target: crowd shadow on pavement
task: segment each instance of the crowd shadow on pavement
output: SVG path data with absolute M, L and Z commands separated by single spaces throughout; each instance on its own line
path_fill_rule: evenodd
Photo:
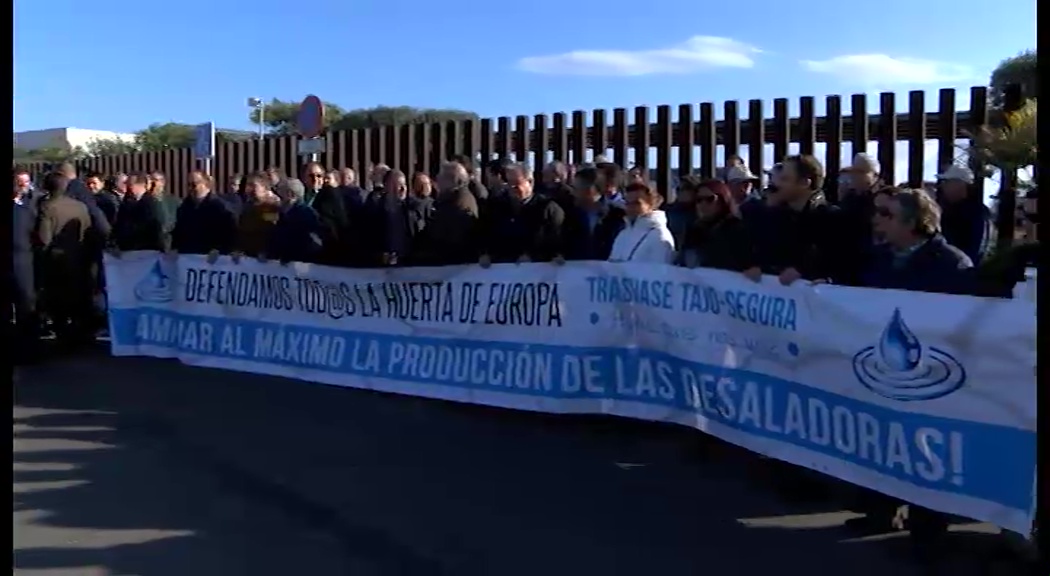
M 511 576 L 596 574 L 654 576 L 741 574 L 798 571 L 811 575 L 920 574 L 903 536 L 862 539 L 841 527 L 850 514 L 810 475 L 806 501 L 783 491 L 786 470 L 683 428 L 596 417 L 555 417 L 389 395 L 185 366 L 165 361 L 108 357 L 99 353 L 20 370 L 15 387 L 14 454 L 15 574 L 58 576 L 104 574 L 152 576 L 400 575 Z M 951 560 L 943 568 L 958 576 L 982 573 L 981 555 L 992 545 L 988 535 L 959 531 L 950 537 Z

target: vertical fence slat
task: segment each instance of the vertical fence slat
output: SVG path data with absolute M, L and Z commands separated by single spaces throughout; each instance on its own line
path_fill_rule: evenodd
M 359 166 L 359 179 L 361 186 L 366 188 L 370 185 L 371 155 L 371 136 L 369 127 L 356 130 L 357 152 L 357 162 Z
M 382 129 L 385 132 L 386 154 L 388 164 L 393 168 L 401 171 L 410 177 L 411 174 L 411 167 L 405 164 L 401 154 L 402 150 L 400 144 L 401 131 L 399 125 L 387 125 Z
M 617 108 L 613 110 L 613 123 L 611 136 L 613 153 L 613 162 L 621 166 L 626 166 L 629 158 L 630 132 L 630 126 L 626 108 Z
M 472 118 L 466 119 L 463 123 L 463 135 L 464 139 L 462 153 L 470 159 L 472 163 L 477 163 L 480 148 L 480 144 L 478 136 L 478 121 Z
M 748 130 L 747 138 L 749 155 L 748 164 L 751 169 L 757 173 L 760 170 L 765 170 L 764 156 L 766 139 L 765 130 L 764 103 L 761 99 L 749 99 Z
M 440 166 L 448 157 L 446 149 L 447 139 L 446 133 L 447 129 L 447 125 L 443 122 L 435 122 L 431 124 L 430 153 L 428 164 L 428 172 L 432 174 L 438 173 Z
M 798 122 L 798 128 L 797 137 L 799 145 L 799 152 L 802 154 L 811 155 L 815 154 L 816 135 L 816 126 L 817 118 L 814 98 L 811 96 L 804 96 L 800 98 L 800 114 Z
M 519 115 L 515 117 L 514 138 L 514 147 L 513 149 L 516 161 L 520 163 L 529 161 L 530 141 L 530 135 L 529 116 Z
M 572 127 L 570 135 L 572 159 L 572 162 L 578 164 L 587 162 L 586 153 L 588 149 L 587 124 L 586 112 L 582 110 L 576 110 L 572 112 Z
M 917 188 L 922 186 L 924 169 L 925 155 L 926 131 L 925 92 L 921 90 L 909 91 L 908 118 L 907 123 L 909 132 L 908 145 L 908 167 L 907 178 L 909 186 Z
M 773 154 L 775 162 L 781 162 L 789 153 L 789 144 L 791 140 L 789 106 L 789 101 L 785 98 L 776 98 L 773 102 Z
M 413 142 L 412 142 L 417 170 L 431 174 L 429 145 L 431 136 L 431 125 L 428 123 L 419 123 L 415 125 Z
M 865 94 L 853 94 L 851 97 L 851 104 L 850 125 L 852 126 L 851 141 L 851 151 L 850 156 L 851 160 L 858 154 L 866 152 L 870 136 L 870 126 L 867 108 L 867 98 Z
M 825 193 L 830 202 L 838 202 L 838 176 L 841 171 L 842 165 L 843 122 L 841 96 L 827 96 L 826 101 L 826 109 L 824 121 L 825 149 L 825 166 L 826 172 Z
M 594 155 L 606 155 L 609 146 L 608 129 L 608 122 L 606 110 L 602 109 L 594 109 L 592 112 L 591 147 Z
M 741 142 L 741 130 L 738 105 L 737 101 L 726 101 L 723 106 L 724 117 L 722 124 L 722 138 L 724 158 L 728 159 L 730 156 L 739 155 L 739 151 Z
M 481 120 L 480 124 L 479 143 L 479 147 L 481 158 L 481 168 L 484 168 L 484 164 L 488 162 L 493 158 L 496 149 L 494 141 L 492 119 L 487 118 Z
M 897 185 L 895 170 L 897 133 L 895 93 L 883 91 L 880 95 L 880 112 L 878 126 L 878 157 L 882 178 L 887 185 Z
M 407 171 L 411 174 L 422 170 L 418 161 L 417 152 L 415 144 L 416 136 L 416 124 L 409 123 L 399 126 L 400 135 L 399 138 L 400 154 L 401 160 Z
M 680 180 L 693 173 L 694 166 L 693 157 L 695 145 L 694 106 L 691 104 L 680 104 L 678 114 L 678 126 L 676 135 L 678 152 L 678 171 Z
M 542 176 L 543 166 L 547 163 L 546 155 L 550 147 L 550 137 L 546 115 L 542 114 L 536 114 L 533 119 L 534 142 L 535 164 L 534 169 L 536 178 L 538 182 Z
M 671 185 L 671 153 L 674 141 L 671 105 L 661 105 L 657 107 L 656 146 L 656 160 L 655 164 L 656 174 L 650 173 L 650 179 L 655 179 L 658 191 L 664 199 L 674 201 L 675 193 Z
M 498 118 L 498 132 L 496 140 L 496 153 L 500 160 L 506 160 L 510 158 L 511 150 L 511 119 L 505 116 Z
M 463 153 L 464 141 L 464 129 L 463 122 L 459 120 L 449 120 L 447 123 L 447 147 L 446 152 L 449 160 L 454 157 Z
M 552 115 L 552 149 L 553 159 L 562 162 L 570 162 L 569 156 L 568 131 L 565 113 L 559 112 Z
M 699 108 L 700 112 L 697 133 L 697 140 L 700 150 L 700 173 L 702 178 L 710 179 L 715 177 L 717 168 L 717 126 L 713 104 L 709 102 L 702 102 Z
M 651 140 L 649 114 L 649 108 L 646 106 L 639 106 L 634 108 L 634 147 L 634 164 L 648 169 L 653 167 L 649 161 L 649 152 L 651 145 Z
M 950 88 L 939 90 L 937 126 L 938 140 L 937 172 L 939 173 L 954 162 L 957 151 L 956 145 L 957 123 L 955 90 Z
M 981 86 L 971 88 L 970 99 L 970 117 L 967 129 L 971 134 L 976 133 L 979 127 L 989 124 L 989 112 L 987 94 L 987 88 Z M 974 203 L 984 203 L 984 165 L 977 158 L 969 158 L 969 165 L 975 176 L 971 193 L 967 198 Z

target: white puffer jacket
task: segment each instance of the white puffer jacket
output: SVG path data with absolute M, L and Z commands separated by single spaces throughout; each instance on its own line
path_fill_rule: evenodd
M 639 217 L 633 221 L 628 218 L 623 230 L 615 238 L 609 258 L 611 262 L 673 263 L 675 256 L 675 245 L 673 236 L 668 227 L 666 214 L 658 209 L 648 215 Z

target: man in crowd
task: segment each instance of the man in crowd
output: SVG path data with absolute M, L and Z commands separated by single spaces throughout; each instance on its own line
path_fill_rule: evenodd
M 560 161 L 553 161 L 544 167 L 542 175 L 542 184 L 538 191 L 542 195 L 554 201 L 566 212 L 571 208 L 574 202 L 573 190 L 568 181 L 568 171 L 565 163 Z
M 143 173 L 132 173 L 127 178 L 127 191 L 123 197 L 113 229 L 110 244 L 115 253 L 142 250 L 152 250 L 166 252 L 170 246 L 170 234 L 165 227 L 165 216 L 160 202 L 153 194 L 149 193 L 149 177 Z
M 470 179 L 468 186 L 468 190 L 472 193 L 480 206 L 484 204 L 489 198 L 489 191 L 484 183 L 480 182 L 476 177 L 476 171 L 473 159 L 466 155 L 455 155 L 452 161 L 457 163 L 463 167 Z
M 48 196 L 40 203 L 35 235 L 39 244 L 39 257 L 38 270 L 45 302 L 57 340 L 66 346 L 73 347 L 88 343 L 94 338 L 92 299 L 96 284 L 92 281 L 91 268 L 95 261 L 90 237 L 92 222 L 86 203 L 66 195 L 70 181 L 64 172 L 54 172 L 45 177 L 43 186 Z
M 596 167 L 580 168 L 576 173 L 573 187 L 574 201 L 565 212 L 564 234 L 565 258 L 569 260 L 607 260 L 611 252 L 613 243 L 625 224 L 626 213 L 622 207 L 612 204 L 603 193 L 606 188 L 602 175 Z
M 212 260 L 221 254 L 230 254 L 236 241 L 237 225 L 234 213 L 230 208 L 213 190 L 213 181 L 210 175 L 202 171 L 194 171 L 189 174 L 190 194 L 179 206 L 176 213 L 176 222 L 171 237 L 171 249 L 179 253 L 188 254 L 208 255 Z
M 438 192 L 434 200 L 431 215 L 415 258 L 417 264 L 430 266 L 463 264 L 478 262 L 482 240 L 482 231 L 477 198 L 469 191 L 471 179 L 464 165 L 456 162 L 445 162 L 436 179 Z
M 822 164 L 812 155 L 794 155 L 784 159 L 774 181 L 776 204 L 764 218 L 761 227 L 755 227 L 757 252 L 762 272 L 777 275 L 782 284 L 789 285 L 799 280 L 820 281 L 839 280 L 842 272 L 842 258 L 838 249 L 841 239 L 838 209 L 827 203 L 821 191 L 825 176 Z M 757 277 L 752 270 L 749 275 Z
M 277 195 L 284 199 L 284 208 L 270 237 L 267 252 L 271 257 L 283 264 L 291 262 L 324 263 L 324 246 L 326 234 L 320 218 L 316 210 L 305 202 L 305 186 L 300 179 L 286 179 L 278 187 L 282 189 Z
M 161 171 L 155 171 L 149 174 L 149 193 L 157 199 L 161 212 L 163 220 L 162 220 L 165 232 L 170 235 L 175 225 L 176 214 L 180 201 L 177 197 L 172 195 L 166 186 L 166 176 Z
M 533 194 L 533 171 L 523 164 L 514 164 L 504 169 L 508 187 L 508 193 L 490 200 L 486 226 L 485 251 L 481 259 L 483 265 L 493 262 L 547 262 L 564 255 L 562 232 L 565 217 L 562 209 L 553 200 Z
M 17 363 L 32 363 L 38 359 L 39 353 L 40 320 L 37 311 L 37 288 L 34 252 L 35 246 L 36 207 L 32 205 L 29 183 L 29 172 L 23 168 L 15 167 L 14 172 L 12 239 L 12 270 L 10 288 L 14 318 L 15 339 L 13 343 L 13 360 Z
M 102 211 L 111 227 L 112 227 L 116 219 L 120 204 L 126 191 L 127 181 L 127 175 L 123 173 L 118 173 L 105 180 L 103 190 L 95 196 L 98 207 Z
M 992 220 L 990 211 L 981 198 L 975 198 L 973 187 L 975 174 L 965 166 L 953 165 L 946 168 L 938 177 L 940 190 L 938 200 L 941 206 L 943 233 L 948 242 L 961 250 L 975 263 L 979 263 L 987 253 L 991 238 Z

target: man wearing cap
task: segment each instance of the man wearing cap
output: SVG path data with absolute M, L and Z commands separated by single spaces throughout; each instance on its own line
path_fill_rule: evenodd
M 742 216 L 746 221 L 749 216 L 754 216 L 756 210 L 760 210 L 763 204 L 761 199 L 755 190 L 761 183 L 761 179 L 750 171 L 746 165 L 738 164 L 726 167 L 726 181 L 739 208 Z
M 937 198 L 942 210 L 942 232 L 948 243 L 963 251 L 975 263 L 979 263 L 986 253 L 991 235 L 991 212 L 979 198 L 972 197 L 972 186 L 974 182 L 974 174 L 968 167 L 957 165 L 950 165 L 938 177 L 939 190 Z
M 866 153 L 859 153 L 854 156 L 852 164 L 841 171 L 840 180 L 838 205 L 841 211 L 843 230 L 850 237 L 842 240 L 848 244 L 847 252 L 857 256 L 848 264 L 854 273 L 859 274 L 866 264 L 866 260 L 874 243 L 872 222 L 875 212 L 874 196 L 877 191 L 884 186 L 880 176 L 881 165 L 874 156 Z

